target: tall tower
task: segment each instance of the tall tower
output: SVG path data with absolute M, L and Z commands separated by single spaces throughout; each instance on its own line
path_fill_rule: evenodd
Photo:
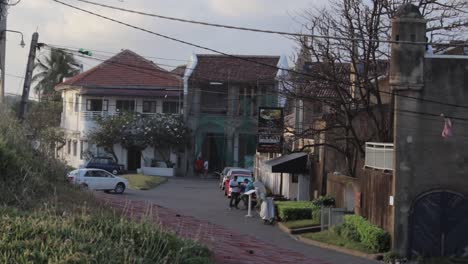
M 404 90 L 408 89 L 415 90 L 420 90 L 423 86 L 423 70 L 425 47 L 422 43 L 426 41 L 426 21 L 421 14 L 417 7 L 411 4 L 405 4 L 400 7 L 396 13 L 392 21 L 392 41 L 411 42 L 418 42 L 421 44 L 402 43 L 392 43 L 391 50 L 390 73 L 390 86 L 397 90 Z
M 416 146 L 414 142 L 417 134 L 420 118 L 416 115 L 410 117 L 403 111 L 410 111 L 415 112 L 420 111 L 418 101 L 413 99 L 423 97 L 422 90 L 424 86 L 424 67 L 426 22 L 416 6 L 409 4 L 405 4 L 399 8 L 392 22 L 392 40 L 400 43 L 392 43 L 391 51 L 389 84 L 395 94 L 394 99 L 394 170 L 393 184 L 394 202 L 392 210 L 393 214 L 393 250 L 403 255 L 408 255 L 410 226 L 410 214 L 412 203 L 411 191 L 416 162 L 413 161 L 419 157 L 414 156 Z M 414 130 L 402 129 L 407 127 L 415 128 Z

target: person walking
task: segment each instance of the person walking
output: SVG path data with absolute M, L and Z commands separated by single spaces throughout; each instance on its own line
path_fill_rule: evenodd
M 237 183 L 238 176 L 234 176 L 230 181 L 229 184 L 230 189 L 231 187 L 231 197 L 229 205 L 230 209 L 231 209 L 234 207 L 239 210 L 238 206 L 239 202 L 240 188 L 238 181 Z M 233 203 L 234 201 L 234 205 Z
M 204 175 L 206 179 L 207 177 L 209 167 L 209 163 L 208 160 L 205 160 L 203 165 L 204 171 Z

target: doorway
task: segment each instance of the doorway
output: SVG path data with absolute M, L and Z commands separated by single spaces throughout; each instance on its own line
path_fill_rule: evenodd
M 466 234 L 468 223 L 468 200 L 458 193 L 447 191 L 435 191 L 424 195 L 417 199 L 413 207 L 412 216 L 410 255 L 414 256 L 433 257 L 446 256 L 464 256 L 467 254 L 468 242 L 468 237 Z
M 130 171 L 136 171 L 136 170 L 141 168 L 141 158 L 142 154 L 141 151 L 136 148 L 129 148 L 127 151 L 127 170 Z

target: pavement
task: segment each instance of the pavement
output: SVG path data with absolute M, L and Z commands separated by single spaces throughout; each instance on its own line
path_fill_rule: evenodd
M 217 263 L 235 264 L 264 263 L 282 263 L 313 264 L 336 263 L 357 264 L 378 263 L 378 262 L 304 244 L 292 236 L 283 232 L 275 226 L 265 225 L 255 212 L 252 218 L 245 217 L 247 210 L 228 210 L 229 201 L 218 187 L 218 180 L 185 178 L 172 178 L 167 182 L 154 189 L 145 191 L 133 190 L 127 190 L 124 195 L 98 195 L 108 201 L 111 206 L 127 210 L 128 214 L 138 217 L 148 214 L 165 229 L 171 230 L 181 236 L 199 241 L 209 247 L 214 253 Z

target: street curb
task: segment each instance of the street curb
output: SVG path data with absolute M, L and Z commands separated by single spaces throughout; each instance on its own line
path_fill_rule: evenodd
M 296 235 L 306 233 L 315 232 L 319 232 L 320 230 L 320 226 L 316 226 L 300 228 L 291 229 L 285 226 L 283 223 L 279 222 L 277 223 L 281 231 L 285 232 L 289 234 Z
M 381 259 L 382 259 L 383 254 L 369 254 L 354 250 L 350 249 L 348 249 L 333 245 L 324 243 L 309 239 L 303 237 L 299 235 L 300 236 L 297 236 L 298 240 L 306 244 L 314 246 L 332 250 L 351 255 L 358 257 L 364 258 L 377 261 Z

